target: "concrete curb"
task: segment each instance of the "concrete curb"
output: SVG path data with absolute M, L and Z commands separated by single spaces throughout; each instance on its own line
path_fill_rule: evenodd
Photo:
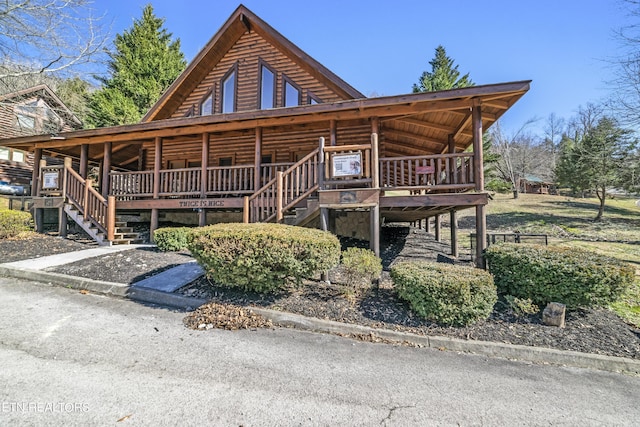
M 279 325 L 293 327 L 308 331 L 341 334 L 371 335 L 401 343 L 409 343 L 436 349 L 472 353 L 492 357 L 497 357 L 543 364 L 550 364 L 640 375 L 640 360 L 625 358 L 536 347 L 480 341 L 472 341 L 446 337 L 421 335 L 312 318 L 296 314 L 251 306 L 251 310 Z M 0 264 L 0 276 L 10 277 L 48 283 L 73 289 L 86 290 L 94 293 L 131 299 L 142 302 L 185 310 L 193 310 L 208 301 L 203 299 L 182 296 L 131 285 L 95 280 L 42 271 L 20 269 Z
M 63 287 L 80 290 L 86 290 L 90 292 L 105 295 L 131 299 L 136 301 L 170 307 L 185 310 L 192 310 L 207 302 L 207 300 L 182 296 L 155 290 L 153 289 L 112 282 L 102 281 L 56 273 L 33 270 L 20 269 L 5 265 L 0 265 L 0 276 L 10 277 L 48 283 Z

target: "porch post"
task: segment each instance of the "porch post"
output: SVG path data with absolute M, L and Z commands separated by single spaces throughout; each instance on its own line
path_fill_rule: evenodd
M 89 145 L 87 144 L 82 144 L 81 147 L 80 156 L 79 175 L 84 179 L 86 179 L 88 174 L 88 153 Z
M 335 119 L 331 119 L 333 120 L 330 120 L 330 146 L 336 146 L 337 144 L 337 124 Z
M 254 166 L 254 192 L 262 187 L 261 178 L 262 142 L 262 127 L 256 127 L 255 143 Z M 275 161 L 275 159 L 272 160 Z
M 37 147 L 34 151 L 33 167 L 31 183 L 31 196 L 38 196 L 39 190 L 40 169 L 42 157 L 42 149 Z
M 372 188 L 376 189 L 380 189 L 379 174 L 379 141 L 378 137 L 379 125 L 378 118 L 374 117 L 371 121 L 371 168 Z M 371 238 L 370 245 L 370 249 L 374 252 L 376 256 L 380 257 L 380 206 L 378 201 L 370 210 L 370 234 Z
M 160 171 L 162 163 L 162 141 L 161 137 L 156 137 L 154 144 L 154 163 L 153 186 L 153 199 L 159 199 L 160 183 Z M 153 232 L 158 228 L 159 220 L 159 208 L 152 208 L 150 222 L 150 241 L 154 243 Z
M 474 158 L 474 170 L 475 188 L 476 192 L 484 192 L 483 157 L 483 152 L 482 148 L 483 142 L 482 131 L 483 133 L 481 106 L 480 100 L 474 100 L 472 111 L 473 142 Z M 476 205 L 476 266 L 479 268 L 485 268 L 486 264 L 483 256 L 483 252 L 486 248 L 486 213 L 484 205 Z
M 201 165 L 201 178 L 200 189 L 201 187 L 200 195 L 203 199 L 207 197 L 208 171 L 207 173 L 208 166 L 209 152 L 209 134 L 205 132 L 202 136 L 202 142 Z M 206 209 L 202 208 L 199 211 L 199 226 L 203 226 L 206 225 Z
M 104 142 L 104 150 L 103 163 L 101 185 L 101 193 L 104 198 L 107 198 L 109 194 L 109 176 L 111 167 L 112 151 L 112 142 Z
M 440 242 L 441 240 L 441 215 L 439 214 L 435 216 L 435 237 L 436 241 Z
M 454 210 L 450 210 L 450 215 L 451 249 L 451 255 L 454 257 L 458 257 L 459 253 L 458 245 L 457 232 L 458 227 L 457 220 L 457 212 Z

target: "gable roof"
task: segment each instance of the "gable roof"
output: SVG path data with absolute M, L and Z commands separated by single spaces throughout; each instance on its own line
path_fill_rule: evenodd
M 72 127 L 78 129 L 82 127 L 82 122 L 46 84 L 41 84 L 32 87 L 9 93 L 0 96 L 0 103 L 12 100 L 19 102 L 35 96 L 40 96 L 48 103 L 50 107 L 54 107 L 55 112 L 65 120 Z
M 240 38 L 244 34 L 248 31 L 254 31 L 278 49 L 311 75 L 321 81 L 344 99 L 361 99 L 365 96 L 287 39 L 243 5 L 240 5 L 207 44 L 191 62 L 185 70 L 165 92 L 157 102 L 143 118 L 141 122 L 147 122 L 169 118 L 174 111 L 181 105 L 188 96 L 207 75 L 214 66 L 218 63 Z

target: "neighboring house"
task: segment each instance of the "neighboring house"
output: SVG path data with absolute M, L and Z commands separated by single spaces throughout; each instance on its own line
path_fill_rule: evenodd
M 11 138 L 41 134 L 49 135 L 81 129 L 83 125 L 53 92 L 47 85 L 40 85 L 0 96 L 0 138 Z M 33 154 L 16 148 L 4 147 L 0 142 L 0 180 L 23 186 L 28 188 L 32 179 L 33 161 Z
M 553 184 L 533 175 L 525 175 L 521 177 L 518 177 L 519 189 L 520 193 L 539 194 L 548 194 Z
M 503 83 L 443 91 L 368 98 L 320 64 L 246 8 L 240 6 L 138 124 L 62 133 L 53 138 L 46 136 L 12 138 L 2 142 L 5 146 L 32 152 L 38 160 L 45 149 L 77 160 L 74 171 L 70 160 L 64 172 L 51 168 L 42 171 L 39 196 L 60 196 L 59 206 L 73 218 L 84 217 L 111 242 L 115 235 L 115 213 L 134 213 L 147 218 L 153 231 L 162 219 L 203 225 L 223 221 L 275 221 L 298 225 L 314 225 L 338 234 L 369 239 L 373 250 L 378 250 L 380 223 L 414 221 L 447 213 L 452 216 L 452 253 L 457 254 L 456 211 L 475 208 L 479 255 L 485 244 L 487 194 L 484 190 L 482 158 L 482 133 L 527 92 L 531 81 Z M 86 185 L 88 162 L 100 162 L 99 195 Z M 48 199 L 49 207 L 59 203 Z

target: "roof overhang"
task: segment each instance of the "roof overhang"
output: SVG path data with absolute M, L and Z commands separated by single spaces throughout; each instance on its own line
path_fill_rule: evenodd
M 50 151 L 63 153 L 66 148 L 76 148 L 83 144 L 93 145 L 108 142 L 121 145 L 138 145 L 156 138 L 170 138 L 220 132 L 241 131 L 259 127 L 268 128 L 303 125 L 323 122 L 378 118 L 382 124 L 382 133 L 388 132 L 400 141 L 429 141 L 431 152 L 442 152 L 446 150 L 450 134 L 458 151 L 465 149 L 472 143 L 471 107 L 480 104 L 483 118 L 483 129 L 487 129 L 530 89 L 530 81 L 519 81 L 442 91 L 350 100 L 330 103 L 264 110 L 259 110 L 185 118 L 168 119 L 136 124 L 62 133 L 55 135 L 38 135 L 0 140 L 0 145 L 31 151 L 37 148 Z

